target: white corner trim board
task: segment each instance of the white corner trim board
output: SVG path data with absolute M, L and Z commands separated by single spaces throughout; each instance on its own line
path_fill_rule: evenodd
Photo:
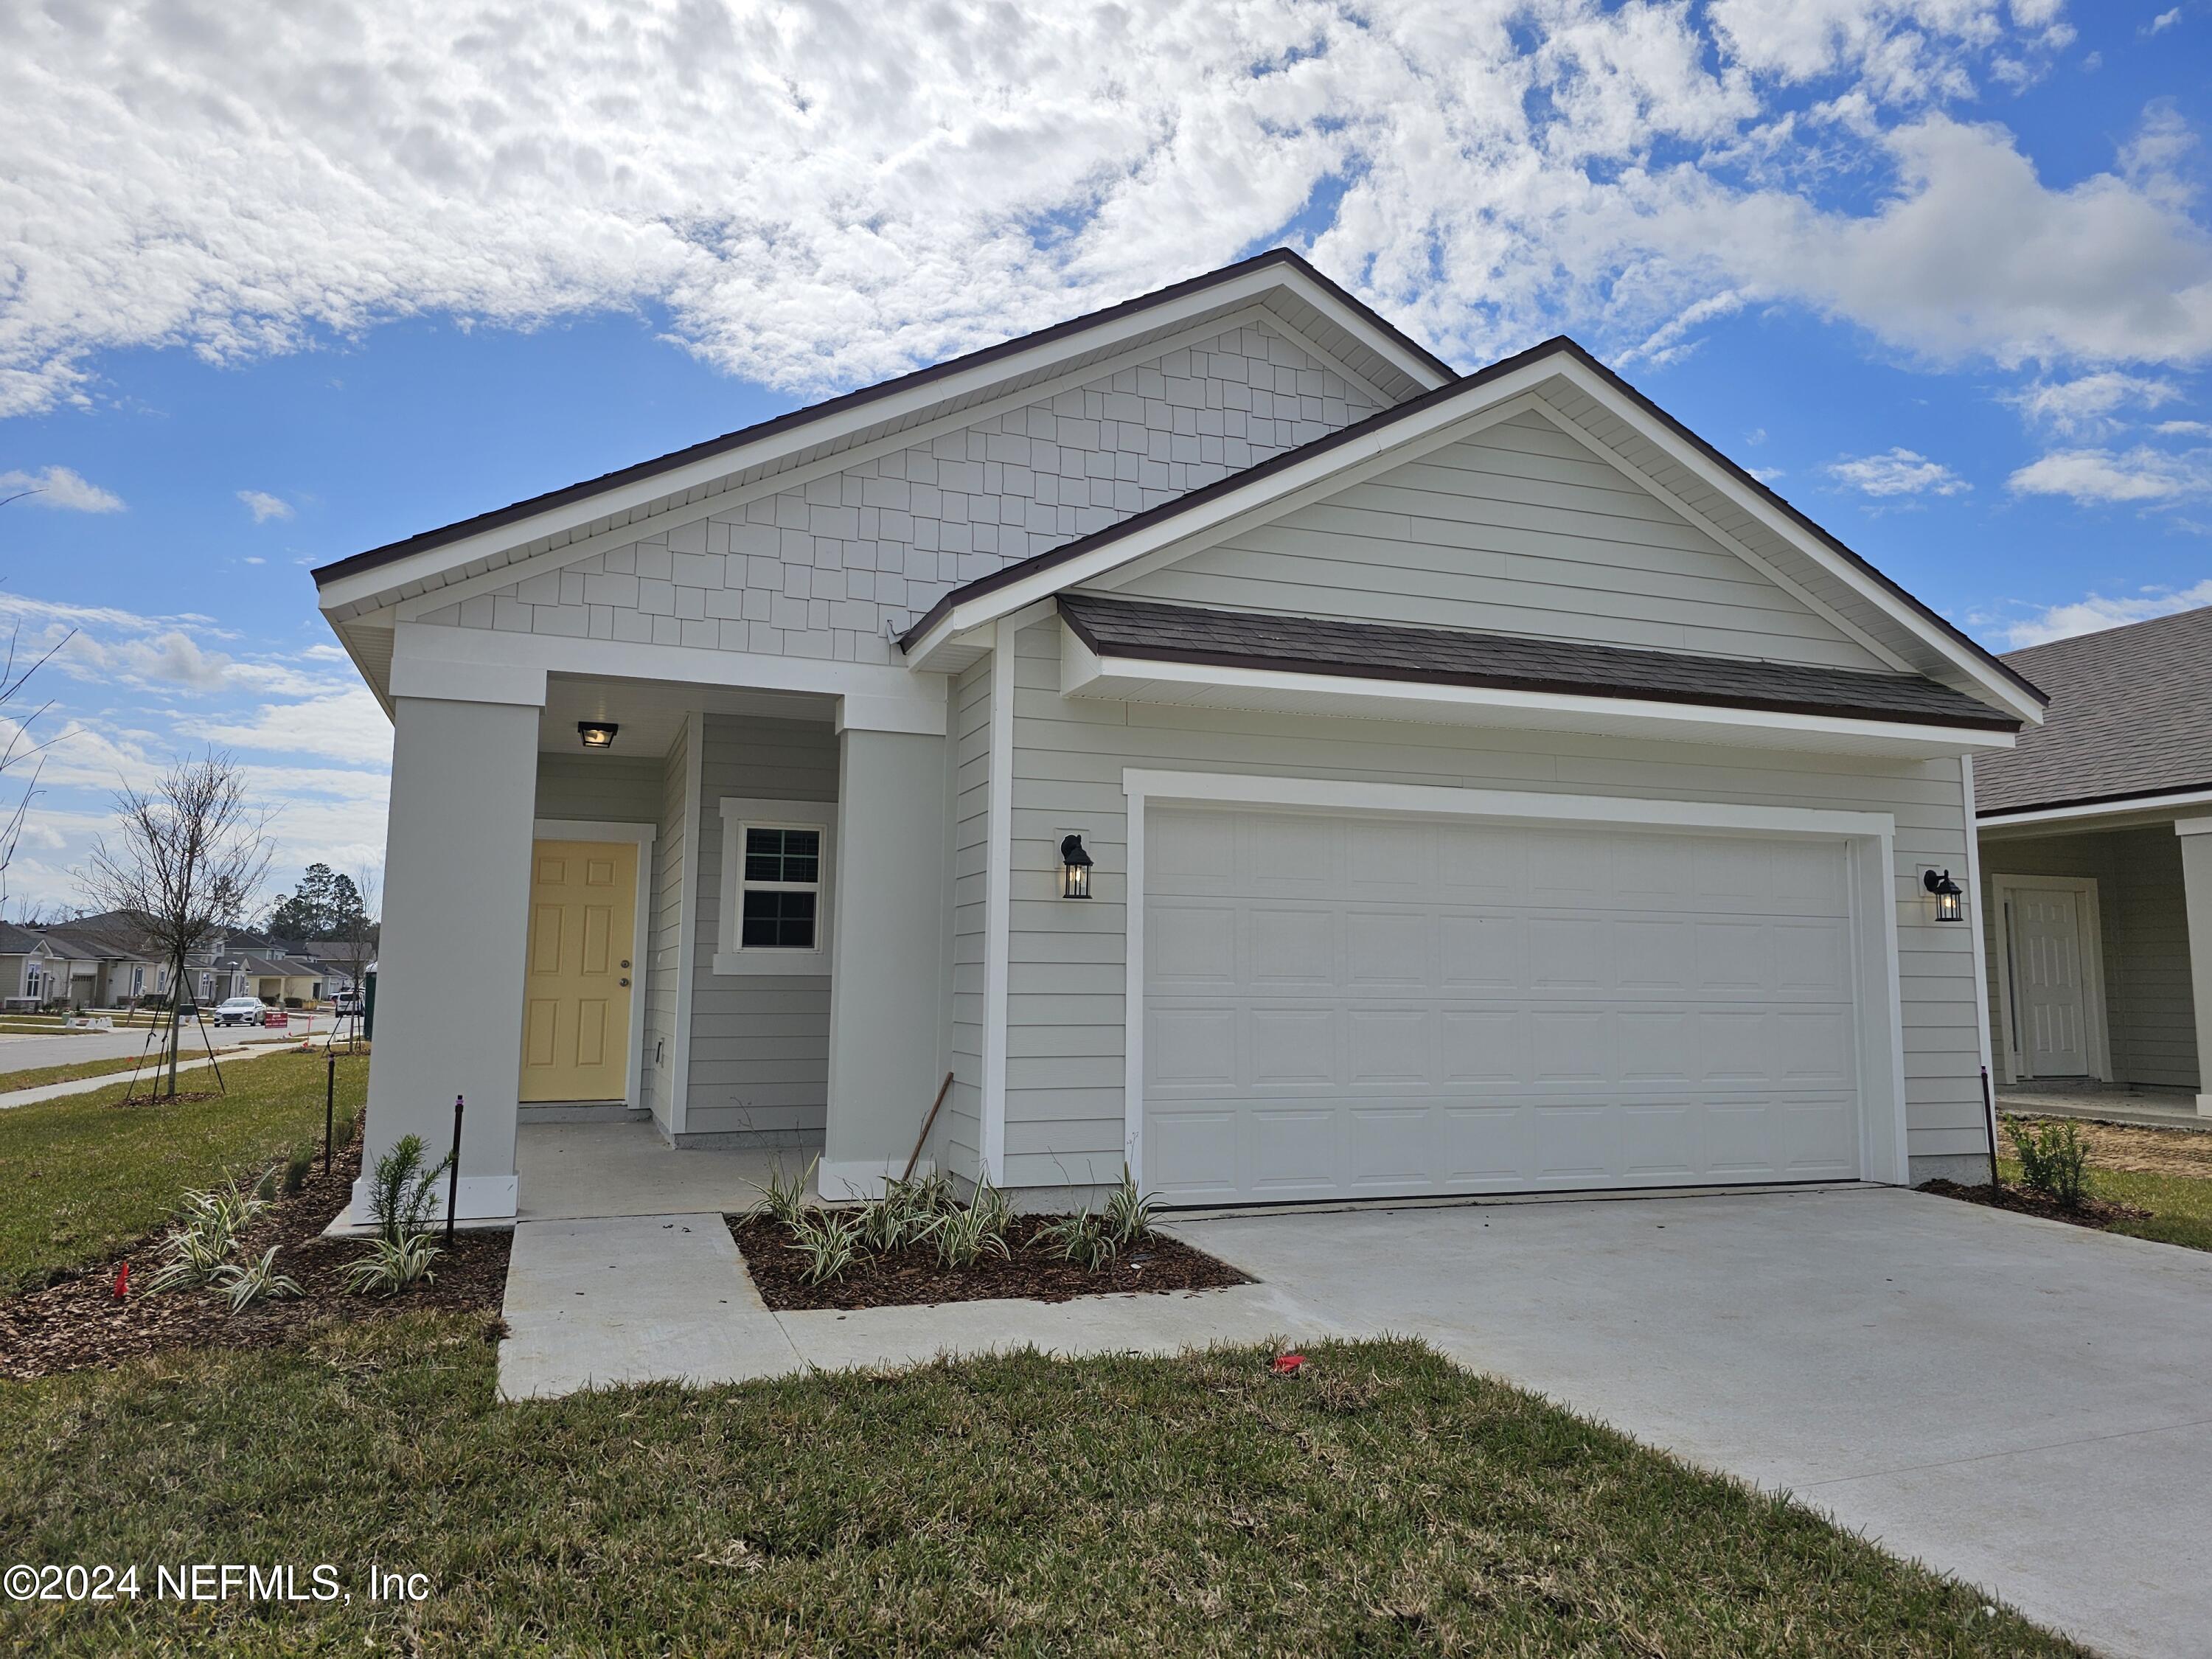
M 1971 929 L 1979 1061 L 1987 1084 L 1983 1107 L 1993 1158 L 1998 1147 L 1998 1129 L 1993 1090 L 1999 1075 L 1996 1066 L 1990 1000 L 1984 988 L 1990 984 L 1987 957 L 1986 919 L 1980 912 L 1984 898 L 1975 811 L 1975 786 L 1972 756 L 1960 757 L 1966 854 L 1965 886 L 1968 896 L 1966 924 Z
M 652 849 L 657 836 L 657 825 L 634 822 L 550 819 L 541 818 L 534 821 L 533 839 L 630 843 L 637 847 L 633 938 L 630 952 L 632 988 L 629 1034 L 629 1057 L 625 1077 L 625 1103 L 631 1110 L 641 1109 L 645 1103 L 642 1085 L 643 1043 L 647 1011 L 652 889 Z
M 1017 623 L 1011 616 L 995 623 L 989 705 L 988 764 L 989 790 L 987 820 L 986 963 L 983 1073 L 980 1101 L 981 1158 L 985 1173 L 994 1185 L 1002 1183 L 1004 1171 L 1009 1003 L 1014 702 Z
M 717 975 L 829 976 L 834 969 L 834 900 L 839 807 L 835 802 L 722 797 L 719 805 L 721 824 L 721 878 L 712 970 Z M 745 831 L 754 827 L 815 830 L 820 836 L 820 853 L 816 882 L 815 945 L 810 950 L 742 946 L 742 896 L 748 884 L 744 873 Z
M 1862 1170 L 1869 1181 L 1903 1185 L 1909 1178 L 1894 818 L 1892 813 L 1599 796 L 1132 768 L 1122 772 L 1127 803 L 1125 976 L 1125 1159 L 1136 1181 L 1144 1182 L 1146 814 L 1150 800 L 1389 815 L 1843 840 L 1850 849 L 1850 908 L 1856 940 L 1862 1091 Z

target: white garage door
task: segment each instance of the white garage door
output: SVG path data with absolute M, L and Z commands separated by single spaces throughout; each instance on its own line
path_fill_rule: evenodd
M 1456 823 L 1243 810 L 1154 807 L 1145 853 L 1144 1183 L 1172 1202 L 1273 1200 L 1850 1178 L 1860 1171 L 1852 934 L 1844 842 Z

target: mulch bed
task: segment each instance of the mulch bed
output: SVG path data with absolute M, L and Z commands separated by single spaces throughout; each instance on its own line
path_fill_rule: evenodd
M 1009 1258 L 989 1257 L 966 1269 L 945 1269 L 927 1244 L 906 1246 L 896 1253 L 863 1257 L 837 1279 L 817 1286 L 803 1282 L 803 1259 L 788 1247 L 787 1229 L 764 1216 L 726 1216 L 746 1267 L 768 1307 L 773 1310 L 851 1310 L 999 1298 L 1064 1302 L 1083 1296 L 1139 1292 L 1170 1292 L 1231 1286 L 1254 1282 L 1239 1270 L 1163 1233 L 1156 1233 L 1095 1273 L 1024 1246 L 1052 1217 L 1018 1215 L 1008 1230 Z
M 2118 1221 L 2149 1219 L 2152 1212 L 2133 1206 L 2088 1196 L 2078 1208 L 2069 1208 L 2039 1194 L 2010 1187 L 1993 1188 L 1987 1183 L 1968 1186 L 1940 1178 L 1923 1182 L 1917 1190 L 1965 1201 L 2099 1230 L 2105 1230 Z
M 257 1260 L 271 1244 L 277 1247 L 276 1267 L 298 1280 L 304 1294 L 294 1299 L 263 1300 L 233 1316 L 226 1301 L 211 1291 L 175 1291 L 152 1296 L 137 1288 L 160 1270 L 160 1234 L 146 1238 L 122 1258 L 130 1261 L 133 1290 L 123 1303 L 112 1297 L 115 1261 L 21 1296 L 0 1298 L 0 1379 L 21 1380 L 73 1370 L 112 1367 L 140 1357 L 184 1348 L 261 1348 L 291 1343 L 313 1324 L 329 1317 L 357 1321 L 423 1309 L 497 1313 L 502 1302 L 512 1234 L 505 1230 L 465 1231 L 434 1265 L 435 1281 L 390 1298 L 356 1296 L 343 1286 L 343 1272 L 366 1251 L 363 1239 L 320 1237 L 324 1227 L 347 1204 L 360 1159 L 359 1140 L 337 1156 L 327 1176 L 319 1163 L 299 1194 L 276 1200 L 243 1238 L 235 1259 Z

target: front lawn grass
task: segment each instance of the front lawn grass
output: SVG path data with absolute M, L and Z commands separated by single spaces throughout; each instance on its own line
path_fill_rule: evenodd
M 224 1066 L 229 1092 L 214 1098 L 158 1104 L 122 1104 L 125 1085 L 0 1110 L 0 1294 L 45 1284 L 60 1273 L 106 1261 L 127 1242 L 157 1230 L 174 1212 L 183 1191 L 252 1175 L 296 1146 L 321 1142 L 325 1061 L 318 1055 L 268 1055 Z M 337 1104 L 358 1111 L 365 1095 L 368 1060 L 340 1055 Z M 180 1073 L 179 1086 L 189 1092 L 216 1088 L 212 1070 Z
M 2088 1182 L 2091 1196 L 2150 1211 L 2148 1219 L 2116 1221 L 2106 1231 L 2197 1249 L 2212 1250 L 2212 1133 L 2199 1130 L 2077 1121 L 2075 1127 L 2087 1145 Z M 2008 1185 L 2020 1185 L 2022 1172 L 2016 1160 L 2001 1158 L 2000 1170 Z
M 1062 1362 L 1025 1352 L 893 1375 L 842 1373 L 702 1390 L 657 1384 L 502 1407 L 483 1327 L 459 1316 L 416 1315 L 377 1327 L 325 1328 L 306 1346 L 246 1356 L 187 1356 L 128 1370 L 0 1386 L 0 1531 L 15 1561 L 140 1563 L 219 1561 L 336 1565 L 350 1603 L 0 1607 L 41 1655 L 197 1652 L 668 1655 L 1267 1655 L 2076 1656 L 2083 1650 L 1794 1505 L 1689 1468 L 1404 1341 L 1322 1346 L 1303 1376 L 1269 1376 L 1267 1351 Z M 429 1598 L 411 1607 L 367 1601 L 369 1564 L 427 1577 Z
M 139 1070 L 143 1079 L 153 1076 L 154 1057 L 144 1057 L 129 1056 L 87 1060 L 0 1073 L 0 1091 L 9 1091 Z

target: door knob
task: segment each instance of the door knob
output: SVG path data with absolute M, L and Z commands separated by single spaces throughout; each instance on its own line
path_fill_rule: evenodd
M 625 970 L 629 969 L 632 966 L 631 962 L 628 959 L 623 959 L 619 964 L 621 968 Z
M 630 981 L 629 977 L 625 975 L 619 979 L 619 987 L 626 988 L 630 985 Z

